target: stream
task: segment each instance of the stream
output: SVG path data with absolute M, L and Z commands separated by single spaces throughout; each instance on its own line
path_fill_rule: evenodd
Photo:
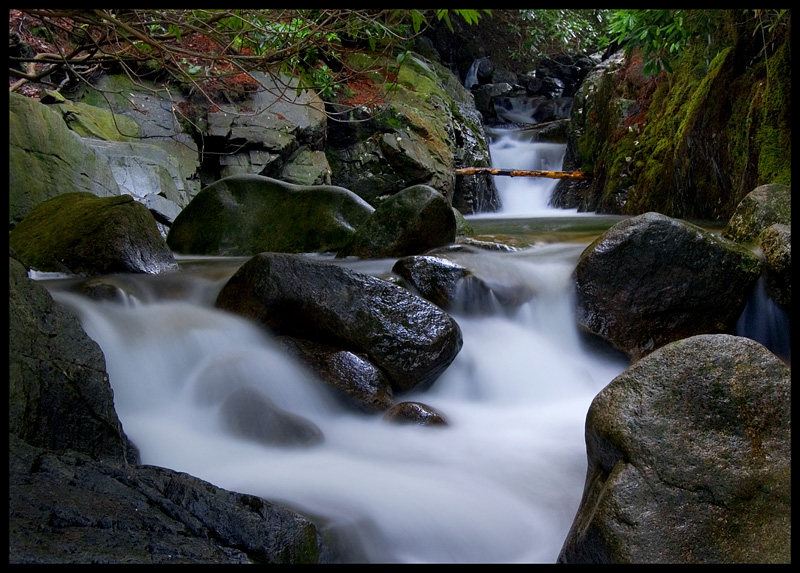
M 118 414 L 129 437 L 140 449 L 142 462 L 192 474 L 225 489 L 256 495 L 285 505 L 314 518 L 349 542 L 348 561 L 380 563 L 554 563 L 575 515 L 582 494 L 587 463 L 584 436 L 585 415 L 594 396 L 629 364 L 619 356 L 585 345 L 574 323 L 570 275 L 582 251 L 596 236 L 621 218 L 556 210 L 547 205 L 555 180 L 497 177 L 504 208 L 501 212 L 467 217 L 477 234 L 520 236 L 528 246 L 508 253 L 487 251 L 485 260 L 512 266 L 536 287 L 538 295 L 515 311 L 477 318 L 453 314 L 463 332 L 463 350 L 430 390 L 401 397 L 423 402 L 441 411 L 450 423 L 444 428 L 387 424 L 380 416 L 346 412 L 326 395 L 309 373 L 279 350 L 270 336 L 243 319 L 212 307 L 217 293 L 246 258 L 178 257 L 181 272 L 163 276 L 114 276 L 130 295 L 126 305 L 98 302 L 68 292 L 69 280 L 43 280 L 57 300 L 76 311 L 86 331 L 104 350 Z M 312 420 L 325 434 L 324 444 L 303 450 L 270 447 L 239 439 L 222 429 L 217 413 L 227 384 L 250 383 L 265 392 L 279 407 Z M 537 143 L 515 135 L 499 136 L 491 146 L 494 165 L 520 169 L 560 169 L 564 145 Z M 322 254 L 315 258 L 378 276 L 389 276 L 394 260 L 337 260 Z

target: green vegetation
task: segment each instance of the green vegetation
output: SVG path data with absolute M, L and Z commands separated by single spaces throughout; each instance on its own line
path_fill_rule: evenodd
M 347 54 L 357 50 L 367 50 L 402 60 L 411 40 L 429 26 L 441 21 L 452 29 L 451 16 L 460 18 L 469 24 L 477 24 L 490 10 L 444 9 L 428 10 L 264 9 L 172 9 L 122 10 L 29 9 L 19 10 L 42 24 L 35 29 L 47 32 L 47 38 L 62 40 L 59 44 L 72 46 L 67 52 L 10 58 L 9 75 L 47 84 L 54 72 L 62 70 L 83 81 L 98 67 L 116 67 L 133 77 L 164 76 L 208 97 L 212 102 L 216 91 L 234 91 L 243 84 L 246 92 L 249 72 L 259 71 L 277 75 L 286 74 L 300 79 L 298 89 L 314 90 L 324 97 L 333 95 L 354 73 L 346 66 Z

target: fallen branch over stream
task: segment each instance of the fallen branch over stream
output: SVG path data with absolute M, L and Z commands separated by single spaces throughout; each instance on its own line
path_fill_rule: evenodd
M 558 171 L 524 170 L 493 168 L 489 167 L 468 167 L 454 170 L 456 175 L 479 175 L 484 174 L 515 177 L 539 177 L 557 179 L 589 179 L 593 177 L 593 172 L 586 172 L 570 171 L 572 172 Z

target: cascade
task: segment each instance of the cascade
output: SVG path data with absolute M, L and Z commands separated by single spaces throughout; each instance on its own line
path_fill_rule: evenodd
M 454 362 L 430 390 L 402 397 L 427 403 L 446 415 L 448 427 L 399 426 L 384 421 L 381 417 L 345 412 L 328 398 L 310 374 L 280 351 L 270 336 L 247 321 L 209 306 L 222 283 L 198 278 L 189 301 L 154 296 L 126 305 L 96 301 L 52 288 L 54 298 L 74 310 L 87 331 L 104 352 L 117 410 L 126 433 L 140 449 L 142 462 L 186 472 L 224 488 L 273 500 L 312 516 L 322 516 L 362 549 L 349 560 L 386 563 L 554 562 L 581 498 L 586 465 L 583 422 L 592 397 L 626 365 L 583 349 L 573 324 L 568 278 L 580 247 L 513 253 L 509 256 L 541 293 L 514 313 L 483 317 L 457 316 L 465 344 Z M 227 432 L 219 421 L 220 404 L 231 390 L 246 385 L 254 386 L 285 410 L 312 420 L 326 436 L 323 444 L 298 450 L 267 446 L 243 440 Z M 158 277 L 138 277 L 139 282 L 157 282 Z
M 508 169 L 561 171 L 566 147 L 565 144 L 536 141 L 535 130 L 493 130 L 489 148 L 493 167 Z M 555 209 L 548 204 L 558 179 L 540 178 L 495 176 L 495 182 L 501 201 L 501 209 L 497 213 L 478 215 L 478 217 L 498 217 L 543 216 L 554 217 L 572 215 L 577 215 L 577 209 Z
M 586 476 L 585 417 L 594 396 L 628 365 L 626 361 L 584 345 L 575 325 L 570 275 L 587 242 L 558 242 L 511 252 L 485 251 L 475 264 L 498 262 L 513 266 L 534 288 L 537 296 L 513 310 L 480 317 L 452 313 L 462 330 L 463 348 L 454 361 L 430 389 L 401 397 L 426 403 L 444 414 L 449 424 L 442 428 L 390 424 L 379 416 L 346 411 L 330 399 L 314 376 L 280 350 L 271 336 L 244 319 L 212 307 L 218 291 L 244 259 L 178 258 L 183 271 L 174 276 L 126 276 L 124 288 L 132 294 L 126 304 L 97 301 L 69 293 L 68 282 L 45 281 L 55 299 L 73 310 L 104 352 L 116 409 L 126 433 L 140 450 L 142 462 L 185 472 L 228 490 L 260 496 L 321 520 L 349 543 L 345 561 L 381 563 L 554 563 L 578 508 Z M 254 387 L 284 410 L 311 420 L 325 435 L 321 444 L 305 448 L 272 447 L 242 439 L 229 432 L 220 421 L 220 406 L 230 392 L 245 385 Z M 491 145 L 493 164 L 506 168 L 560 170 L 565 146 L 532 141 L 524 132 L 500 133 Z M 497 177 L 504 210 L 494 217 L 558 217 L 576 213 L 547 207 L 554 180 Z M 340 260 L 319 258 L 382 277 L 389 273 L 394 260 Z

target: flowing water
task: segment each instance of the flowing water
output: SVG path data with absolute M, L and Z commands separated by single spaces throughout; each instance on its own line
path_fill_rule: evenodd
M 226 489 L 257 495 L 286 505 L 320 520 L 361 548 L 347 556 L 352 561 L 419 563 L 554 563 L 581 499 L 586 469 L 584 422 L 592 397 L 628 365 L 623 359 L 584 346 L 574 324 L 569 275 L 595 229 L 560 242 L 558 227 L 539 234 L 531 214 L 550 214 L 550 220 L 564 220 L 564 213 L 546 208 L 552 182 L 520 178 L 498 182 L 505 210 L 493 218 L 471 217 L 475 225 L 513 223 L 547 240 L 517 252 L 486 254 L 524 274 L 538 294 L 515 312 L 483 317 L 454 316 L 462 329 L 464 344 L 456 359 L 429 391 L 402 398 L 421 401 L 442 412 L 450 424 L 445 427 L 400 426 L 384 422 L 381 417 L 345 412 L 325 395 L 311 375 L 280 351 L 270 336 L 241 318 L 212 308 L 216 293 L 244 259 L 180 258 L 180 273 L 155 277 L 114 277 L 130 294 L 126 304 L 97 302 L 68 293 L 69 281 L 47 281 L 55 298 L 76 311 L 88 333 L 104 351 L 118 414 L 128 435 L 141 451 L 142 462 L 189 473 Z M 224 430 L 217 416 L 221 402 L 231 390 L 246 384 L 259 388 L 281 408 L 308 418 L 325 433 L 324 444 L 304 449 L 269 447 L 237 438 Z M 513 158 L 536 162 L 521 169 L 559 169 L 562 152 L 549 145 L 499 138 L 491 149 L 497 166 L 510 167 Z M 393 260 L 341 261 L 316 255 L 319 260 L 380 276 L 389 275 Z M 600 227 L 607 228 L 614 220 L 601 220 Z

